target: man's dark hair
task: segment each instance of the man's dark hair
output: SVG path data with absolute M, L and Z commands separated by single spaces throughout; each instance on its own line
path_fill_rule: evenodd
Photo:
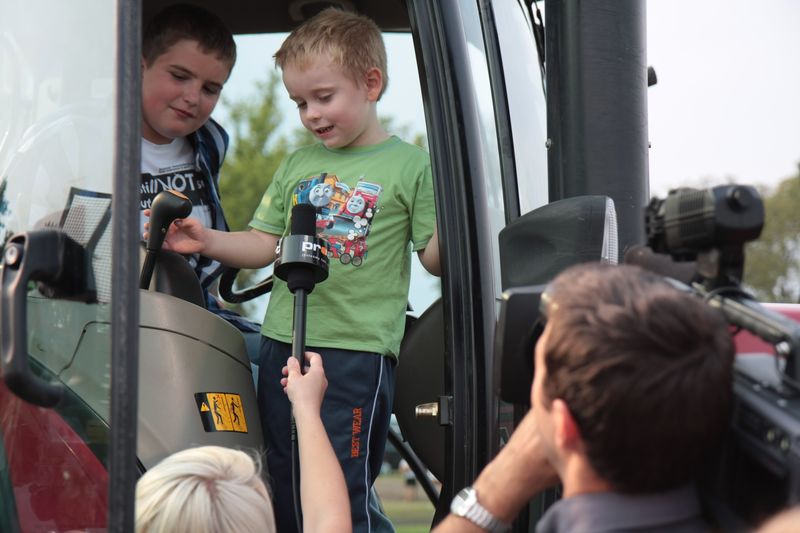
M 153 16 L 143 31 L 142 46 L 142 55 L 148 65 L 152 63 L 172 46 L 183 40 L 192 40 L 198 42 L 200 49 L 207 53 L 215 53 L 222 60 L 228 63 L 232 69 L 236 59 L 236 46 L 231 33 L 221 20 L 214 14 L 197 6 L 186 4 L 174 4 L 165 8 Z
M 732 368 L 734 349 L 728 328 L 721 315 L 698 298 L 680 292 L 659 277 L 634 266 L 616 266 L 590 263 L 571 268 L 557 277 L 548 289 L 548 320 L 552 324 L 545 348 L 546 375 L 543 389 L 545 406 L 558 397 L 567 404 L 580 430 L 590 464 L 598 474 L 620 492 L 643 493 L 666 490 L 690 482 L 704 461 L 719 442 L 728 424 L 732 395 Z

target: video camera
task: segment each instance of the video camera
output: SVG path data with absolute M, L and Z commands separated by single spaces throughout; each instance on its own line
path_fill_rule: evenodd
M 672 191 L 663 199 L 654 198 L 646 208 L 645 221 L 647 247 L 634 247 L 625 254 L 625 260 L 661 274 L 678 289 L 704 299 L 711 306 L 719 310 L 738 335 L 754 335 L 773 347 L 775 353 L 739 353 L 735 362 L 734 405 L 730 434 L 717 460 L 702 483 L 702 490 L 720 526 L 725 530 L 744 530 L 789 504 L 800 500 L 800 324 L 756 301 L 742 286 L 745 244 L 759 237 L 764 224 L 764 205 L 757 190 L 750 186 L 726 185 L 705 189 L 680 188 Z M 533 376 L 532 359 L 533 347 L 541 331 L 539 324 L 539 300 L 547 282 L 558 273 L 553 271 L 548 279 L 535 279 L 526 286 L 505 287 L 495 339 L 495 361 L 499 361 L 499 392 L 502 400 L 527 406 Z M 501 259 L 505 237 L 500 233 Z
M 758 192 L 750 186 L 729 185 L 705 189 L 682 188 L 671 191 L 665 199 L 653 198 L 645 211 L 645 223 L 648 247 L 656 253 L 669 255 L 674 261 L 697 261 L 698 272 L 707 283 L 717 286 L 738 284 L 741 280 L 744 261 L 744 243 L 759 238 L 764 222 L 764 208 Z
M 744 244 L 759 237 L 764 224 L 764 208 L 759 193 L 752 186 L 726 185 L 707 189 L 682 188 L 671 191 L 665 199 L 654 198 L 647 207 L 645 215 L 648 247 L 655 253 L 668 255 L 677 269 L 679 262 L 694 261 L 695 274 L 688 286 L 676 285 L 705 299 L 711 306 L 719 309 L 730 324 L 750 332 L 775 347 L 777 354 L 783 358 L 783 384 L 800 392 L 796 378 L 800 373 L 800 324 L 762 305 L 744 290 L 741 285 L 745 257 Z M 677 278 L 662 258 L 649 259 L 643 254 L 634 262 L 671 278 Z
M 689 286 L 683 286 L 721 311 L 727 321 L 733 326 L 755 335 L 773 347 L 775 354 L 738 352 L 735 364 L 734 403 L 731 431 L 717 463 L 705 483 L 704 492 L 717 509 L 716 514 L 725 530 L 741 530 L 759 522 L 787 505 L 800 501 L 800 386 L 797 379 L 800 374 L 800 324 L 756 301 L 741 286 L 744 261 L 744 244 L 759 237 L 764 223 L 764 206 L 755 188 L 737 185 L 727 185 L 706 189 L 676 189 L 664 199 L 653 199 L 646 210 L 646 227 L 649 247 L 655 252 L 669 255 L 674 262 L 696 261 L 695 275 Z

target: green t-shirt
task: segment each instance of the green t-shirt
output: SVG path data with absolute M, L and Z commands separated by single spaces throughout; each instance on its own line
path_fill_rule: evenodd
M 310 203 L 318 208 L 317 233 L 330 243 L 330 267 L 328 279 L 315 287 L 307 301 L 307 345 L 373 352 L 397 357 L 404 330 L 410 275 L 411 251 L 424 249 L 434 231 L 435 217 L 430 159 L 425 151 L 394 137 L 376 145 L 331 150 L 320 143 L 299 149 L 283 161 L 249 224 L 254 229 L 281 236 L 289 234 L 291 207 L 298 203 Z M 262 328 L 262 335 L 291 344 L 293 312 L 293 297 L 283 281 L 276 279 Z

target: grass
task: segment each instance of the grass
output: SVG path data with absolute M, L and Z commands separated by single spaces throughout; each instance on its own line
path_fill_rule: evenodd
M 396 526 L 396 533 L 429 533 L 431 527 L 427 526 L 415 525 L 410 526 Z
M 403 480 L 401 475 L 393 473 L 386 475 L 381 475 L 376 484 L 384 510 L 396 529 L 397 533 L 426 533 L 430 531 L 430 526 L 434 512 L 434 507 L 428 500 L 423 490 L 418 487 L 417 500 L 407 501 L 402 500 Z
M 426 500 L 420 500 L 411 502 L 399 501 L 383 501 L 384 510 L 395 526 L 421 524 L 429 527 L 431 522 L 434 510 L 433 506 Z

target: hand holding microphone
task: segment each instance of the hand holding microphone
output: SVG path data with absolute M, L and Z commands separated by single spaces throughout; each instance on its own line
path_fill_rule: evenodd
M 319 415 L 326 388 L 328 383 L 324 373 L 322 357 L 314 352 L 306 352 L 306 365 L 303 369 L 295 357 L 290 357 L 282 370 L 283 377 L 281 383 L 292 404 L 294 414 L 305 413 Z

